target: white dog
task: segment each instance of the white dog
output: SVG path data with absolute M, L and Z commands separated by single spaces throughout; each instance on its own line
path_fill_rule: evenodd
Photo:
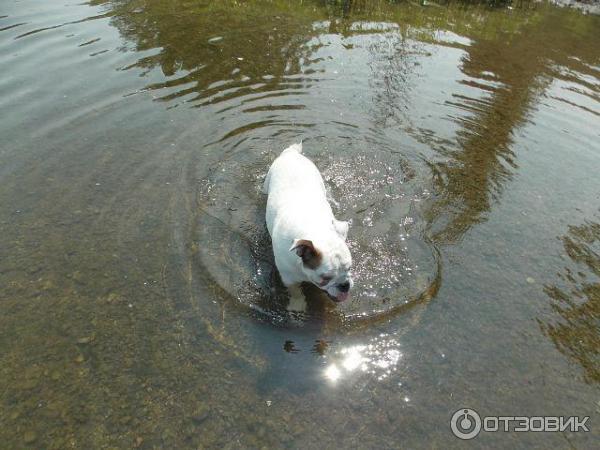
M 323 180 L 317 168 L 309 159 L 302 155 L 302 143 L 292 145 L 283 151 L 271 166 L 265 180 L 263 190 L 268 196 L 266 211 L 266 221 L 268 230 L 271 236 L 276 265 L 284 284 L 290 291 L 292 299 L 289 309 L 298 309 L 298 295 L 303 300 L 299 286 L 303 282 L 310 282 L 327 292 L 332 299 L 338 302 L 346 300 L 353 285 L 350 271 L 352 262 L 351 255 L 345 241 L 347 236 L 349 223 L 336 220 L 329 205 Z

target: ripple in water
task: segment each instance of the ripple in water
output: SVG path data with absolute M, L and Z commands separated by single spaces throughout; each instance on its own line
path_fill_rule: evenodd
M 350 299 L 342 304 L 334 304 L 315 286 L 304 286 L 310 310 L 300 317 L 294 312 L 294 324 L 299 320 L 325 319 L 330 323 L 351 324 L 379 318 L 407 307 L 431 295 L 437 286 L 438 264 L 435 250 L 422 236 L 422 222 L 418 206 L 427 193 L 417 191 L 415 178 L 406 161 L 388 151 L 376 151 L 347 143 L 345 153 L 328 153 L 326 144 L 305 141 L 305 152 L 321 170 L 327 186 L 340 205 L 333 205 L 335 216 L 352 222 L 348 240 L 353 257 L 355 286 Z M 288 298 L 275 269 L 269 236 L 264 221 L 266 198 L 261 192 L 262 181 L 271 162 L 287 144 L 278 149 L 266 150 L 247 149 L 215 164 L 209 171 L 211 175 L 203 181 L 196 232 L 196 240 L 202 243 L 198 249 L 196 263 L 227 296 L 250 308 L 259 316 L 275 324 L 288 324 L 291 318 L 286 309 Z

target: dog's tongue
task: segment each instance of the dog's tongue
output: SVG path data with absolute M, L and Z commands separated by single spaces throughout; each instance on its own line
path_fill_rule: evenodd
M 349 296 L 349 293 L 347 292 L 343 292 L 345 293 L 340 293 L 336 296 L 336 300 L 339 302 L 342 302 L 347 300 Z

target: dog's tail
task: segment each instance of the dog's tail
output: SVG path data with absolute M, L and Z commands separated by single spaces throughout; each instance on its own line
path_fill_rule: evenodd
M 293 144 L 284 150 L 283 149 L 282 155 L 292 151 L 302 154 L 302 142 L 294 144 Z

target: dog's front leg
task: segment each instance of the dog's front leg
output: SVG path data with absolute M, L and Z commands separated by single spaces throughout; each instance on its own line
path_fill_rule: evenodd
M 290 299 L 287 308 L 288 311 L 293 312 L 305 312 L 307 306 L 305 297 L 299 284 L 293 284 L 288 286 L 288 290 L 290 295 Z

